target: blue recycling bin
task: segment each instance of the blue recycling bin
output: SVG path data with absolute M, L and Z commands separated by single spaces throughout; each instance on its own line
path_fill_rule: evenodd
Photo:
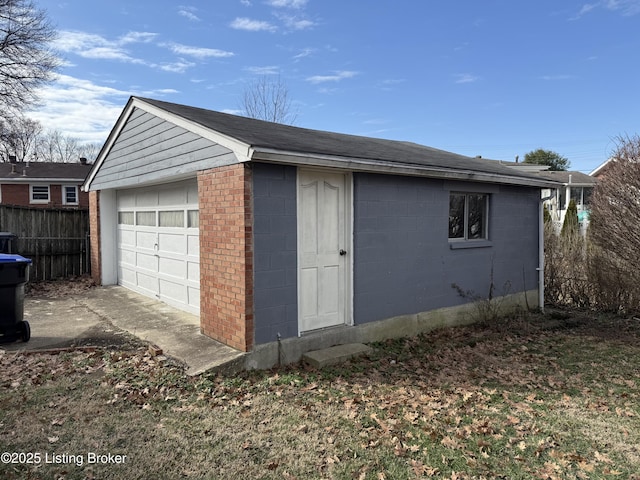
M 24 342 L 28 341 L 31 335 L 29 322 L 23 320 L 24 314 L 24 287 L 29 279 L 29 270 L 31 263 L 31 259 L 25 258 L 19 255 L 9 254 L 0 254 L 0 334 L 3 340 L 13 340 L 20 339 Z

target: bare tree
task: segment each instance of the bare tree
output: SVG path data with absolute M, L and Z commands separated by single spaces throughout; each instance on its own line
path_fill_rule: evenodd
M 596 249 L 594 253 L 594 272 L 600 279 L 600 289 L 604 291 L 615 287 L 615 291 L 607 291 L 607 299 L 618 301 L 617 309 L 640 309 L 640 271 L 637 267 L 637 261 L 640 256 L 640 184 L 640 136 L 618 137 L 617 146 L 604 177 L 600 179 L 591 198 L 590 237 Z
M 293 108 L 287 87 L 282 81 L 280 77 L 273 79 L 267 76 L 262 76 L 249 85 L 244 92 L 241 106 L 246 116 L 252 118 L 291 125 L 295 123 L 297 117 L 297 113 Z
M 32 160 L 35 155 L 38 142 L 42 132 L 42 126 L 38 121 L 30 119 L 21 115 L 16 115 L 11 123 L 0 120 L 0 143 L 1 161 L 8 161 L 9 156 L 15 156 L 17 161 Z
M 48 130 L 40 139 L 38 151 L 38 156 L 42 161 L 57 162 L 65 163 L 78 161 L 80 154 L 80 146 L 77 138 L 63 135 L 59 130 Z
M 0 117 L 10 118 L 18 112 L 22 111 L 37 100 L 36 90 L 52 78 L 53 73 L 59 65 L 59 60 L 51 49 L 50 44 L 55 37 L 56 31 L 49 22 L 43 10 L 38 9 L 31 0 L 0 0 Z
M 78 148 L 78 153 L 80 157 L 84 157 L 90 162 L 95 161 L 102 147 L 102 143 L 98 142 L 91 142 L 89 143 L 80 144 Z

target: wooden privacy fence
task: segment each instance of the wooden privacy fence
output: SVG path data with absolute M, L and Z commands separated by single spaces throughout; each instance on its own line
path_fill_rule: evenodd
M 30 275 L 31 281 L 49 280 L 70 277 L 90 273 L 89 248 L 89 210 L 48 209 L 11 206 L 0 206 L 0 231 L 13 233 L 18 237 L 14 244 L 14 252 L 32 260 Z

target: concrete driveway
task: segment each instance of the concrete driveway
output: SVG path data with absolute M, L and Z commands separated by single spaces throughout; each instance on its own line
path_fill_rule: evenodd
M 20 341 L 0 344 L 0 349 L 7 351 L 36 351 L 78 346 L 123 347 L 146 343 L 159 346 L 164 354 L 185 365 L 188 374 L 195 375 L 211 369 L 232 367 L 244 354 L 201 334 L 199 327 L 199 318 L 171 307 L 161 302 L 141 295 L 119 286 L 93 287 L 80 293 L 49 298 L 27 295 L 25 299 L 25 318 L 31 325 L 31 338 L 26 344 Z

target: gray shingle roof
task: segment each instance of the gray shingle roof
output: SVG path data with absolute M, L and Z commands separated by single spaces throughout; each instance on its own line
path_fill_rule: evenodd
M 566 184 L 570 183 L 584 185 L 594 185 L 598 182 L 596 178 L 578 171 L 550 171 L 546 171 L 536 172 L 534 175 L 544 179 L 559 182 Z
M 91 168 L 90 164 L 85 165 L 78 163 L 28 162 L 18 162 L 14 164 L 6 162 L 0 163 L 0 180 L 15 180 L 26 181 L 30 179 L 42 180 L 47 179 L 61 179 L 78 181 L 79 184 L 85 179 Z M 15 169 L 15 173 L 11 172 Z
M 263 121 L 204 109 L 144 98 L 138 99 L 145 102 L 168 112 L 243 142 L 256 149 L 260 148 L 292 153 L 323 155 L 346 158 L 364 159 L 430 167 L 477 172 L 527 179 L 541 179 L 526 172 L 521 172 L 496 162 L 489 162 L 484 159 L 469 157 L 409 142 L 366 137 L 308 129 Z

